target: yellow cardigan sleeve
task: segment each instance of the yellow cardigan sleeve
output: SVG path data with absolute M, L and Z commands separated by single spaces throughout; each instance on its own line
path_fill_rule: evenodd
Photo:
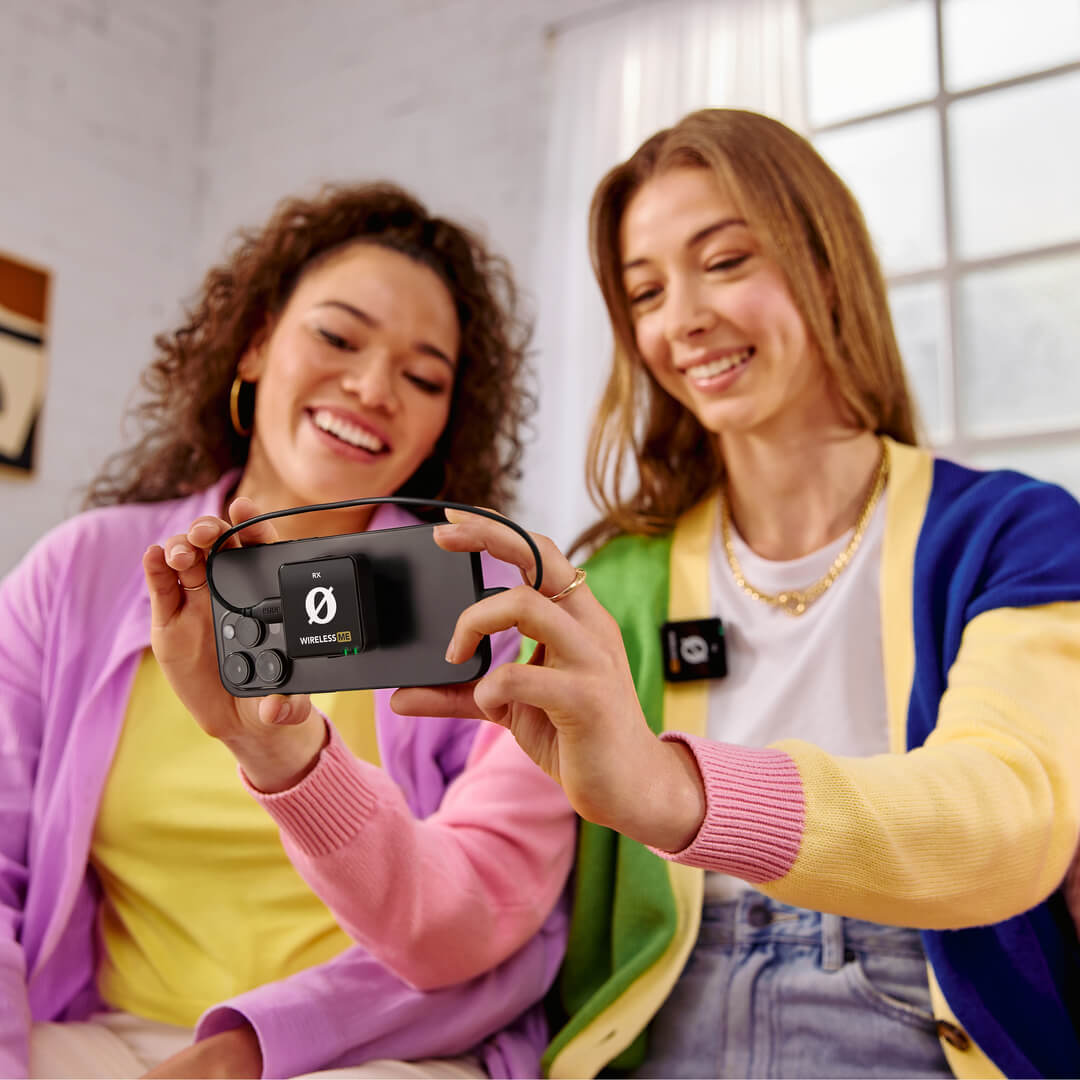
M 1061 882 L 1075 853 L 1080 829 L 1080 603 L 1059 603 L 1040 607 L 997 609 L 979 615 L 967 625 L 940 704 L 937 726 L 921 749 L 863 759 L 835 757 L 801 740 L 786 740 L 773 746 L 791 757 L 803 785 L 804 813 L 797 854 L 786 875 L 756 886 L 782 902 L 866 919 L 929 929 L 952 929 L 1001 921 L 1041 903 Z

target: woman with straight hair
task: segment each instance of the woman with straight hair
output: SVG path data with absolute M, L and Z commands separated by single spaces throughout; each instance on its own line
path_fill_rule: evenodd
M 530 397 L 525 384 L 527 333 L 508 266 L 477 236 L 391 184 L 360 184 L 284 200 L 262 227 L 245 231 L 207 276 L 181 327 L 157 339 L 157 355 L 145 378 L 144 438 L 109 462 L 89 491 L 89 508 L 45 536 L 0 585 L 0 1077 L 289 1077 L 327 1072 L 352 1077 L 534 1077 L 548 1032 L 541 1001 L 557 972 L 567 934 L 563 887 L 573 859 L 576 820 L 564 796 L 505 733 L 467 717 L 403 719 L 389 710 L 390 691 L 233 698 L 219 676 L 204 553 L 225 527 L 264 512 L 394 493 L 505 507 L 512 494 Z M 243 536 L 250 543 L 415 525 L 418 519 L 397 505 L 366 506 L 254 525 Z M 346 933 L 290 862 L 333 860 L 362 901 Z M 520 638 L 514 630 L 491 641 L 494 665 L 516 658 Z M 252 648 L 282 626 L 228 624 Z M 487 586 L 517 582 L 517 571 L 484 558 Z
M 1010 471 L 977 472 L 922 450 L 878 262 L 856 201 L 808 142 L 776 121 L 746 111 L 704 110 L 653 136 L 601 181 L 591 208 L 591 256 L 613 326 L 616 356 L 590 443 L 588 477 L 603 517 L 580 541 L 596 551 L 580 570 L 540 536 L 546 598 L 525 586 L 480 601 L 461 616 L 447 655 L 462 662 L 483 635 L 513 626 L 538 643 L 529 664 L 500 667 L 471 687 L 398 690 L 397 711 L 480 715 L 505 727 L 566 792 L 582 818 L 569 949 L 560 980 L 561 1027 L 544 1056 L 549 1076 L 594 1076 L 603 1069 L 640 1076 L 1060 1076 L 1080 1073 L 1080 949 L 1062 888 L 1080 825 L 1080 505 L 1062 489 Z M 484 550 L 533 574 L 533 559 L 521 539 L 494 523 L 454 514 L 437 541 L 450 550 Z

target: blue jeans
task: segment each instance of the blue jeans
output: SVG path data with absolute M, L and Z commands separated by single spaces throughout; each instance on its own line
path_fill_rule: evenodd
M 699 938 L 676 987 L 650 1026 L 647 1059 L 633 1074 L 637 1077 L 826 1077 L 950 1077 L 931 1010 L 925 957 L 918 932 L 789 907 L 752 890 L 733 901 L 705 905 Z

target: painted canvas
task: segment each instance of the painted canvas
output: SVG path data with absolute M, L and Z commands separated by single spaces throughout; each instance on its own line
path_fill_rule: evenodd
M 33 471 L 35 438 L 45 393 L 48 307 L 50 279 L 49 272 L 0 253 L 0 466 L 27 474 Z

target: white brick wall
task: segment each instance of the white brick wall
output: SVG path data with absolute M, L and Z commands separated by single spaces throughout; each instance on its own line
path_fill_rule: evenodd
M 199 254 L 207 260 L 217 255 L 226 232 L 240 221 L 257 221 L 281 195 L 325 179 L 391 178 L 410 188 L 438 209 L 480 226 L 525 275 L 533 253 L 543 170 L 546 123 L 545 30 L 555 19 L 611 5 L 611 0 L 320 0 L 212 0 L 215 32 L 206 144 L 207 190 L 199 232 Z
M 173 319 L 179 297 L 191 287 L 201 6 L 169 0 L 0 0 L 0 250 L 47 267 L 53 275 L 50 357 L 45 407 L 38 429 L 36 473 L 28 480 L 0 474 L 0 573 L 6 571 L 39 535 L 79 507 L 78 488 L 88 481 L 107 453 L 121 444 L 120 419 L 139 372 L 150 357 L 152 335 Z
M 0 248 L 50 267 L 55 275 L 51 372 L 34 479 L 23 484 L 0 476 L 0 572 L 4 572 L 38 535 L 78 506 L 72 493 L 122 441 L 118 420 L 151 350 L 152 335 L 173 323 L 179 305 L 235 227 L 260 222 L 278 197 L 328 179 L 391 178 L 411 188 L 438 210 L 480 227 L 529 284 L 536 243 L 546 128 L 545 29 L 559 18 L 612 6 L 609 0 L 28 0 L 0 0 Z

